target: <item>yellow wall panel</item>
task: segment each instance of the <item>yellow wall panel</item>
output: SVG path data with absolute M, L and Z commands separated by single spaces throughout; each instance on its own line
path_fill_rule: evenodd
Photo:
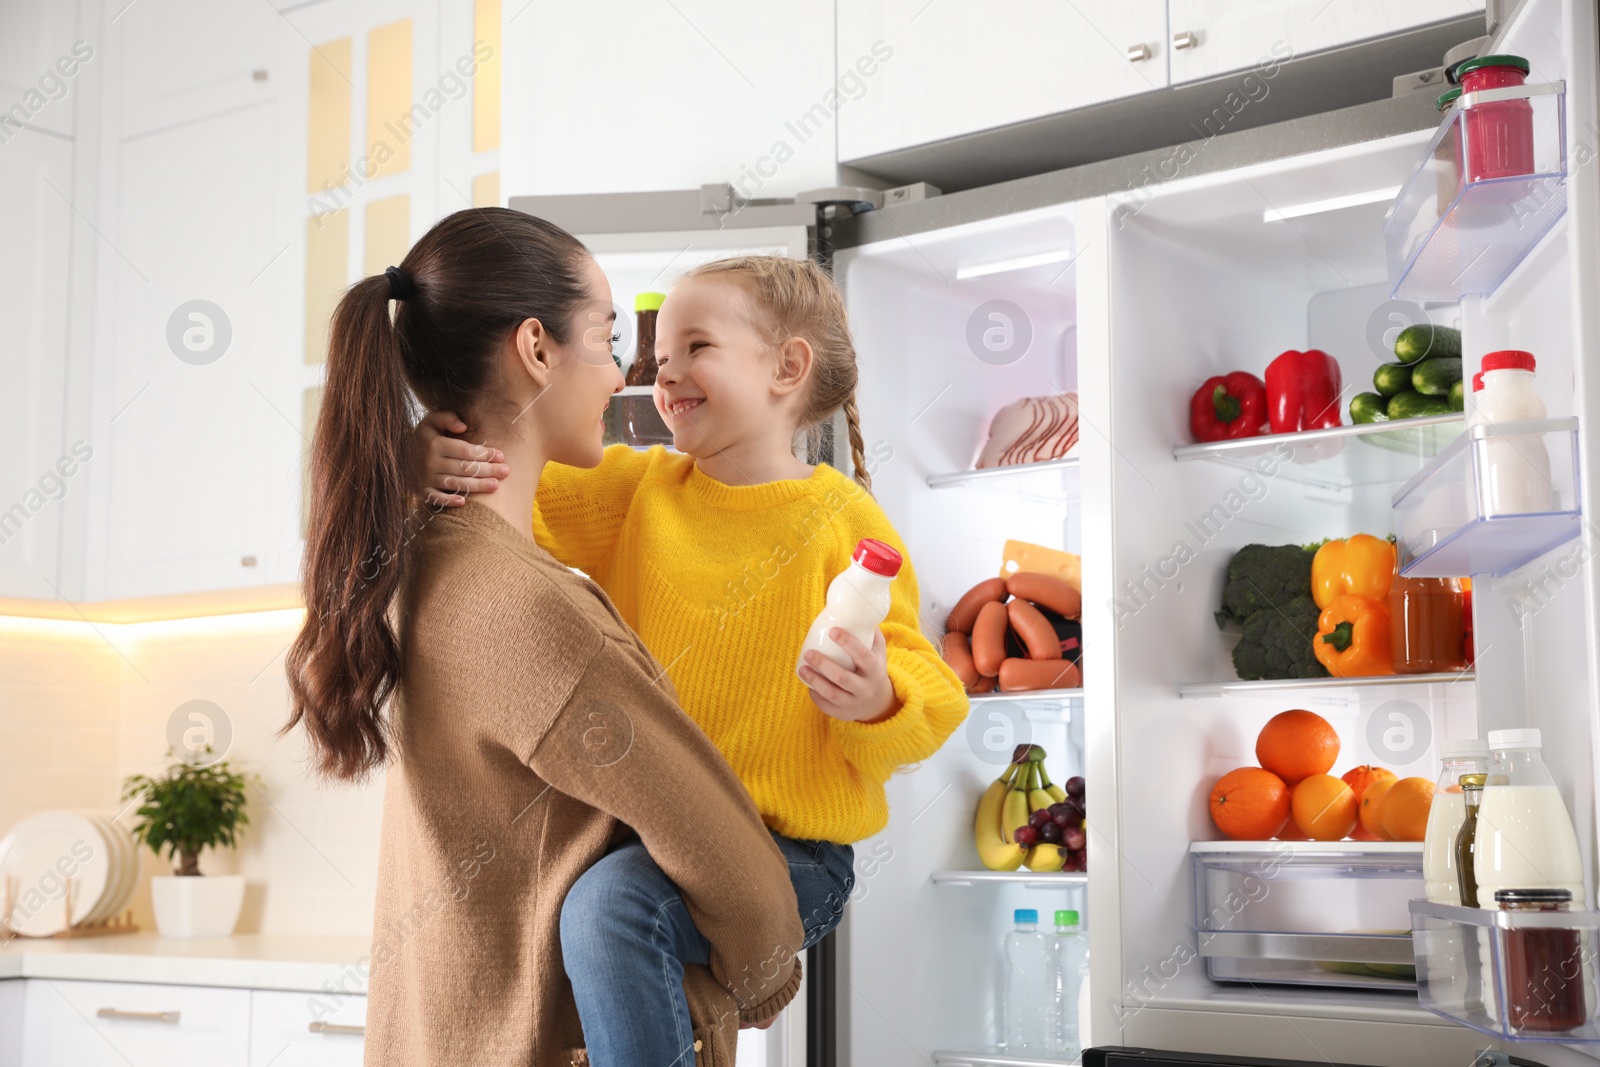
M 366 152 L 369 161 L 363 176 L 376 177 L 406 172 L 410 167 L 412 138 L 415 132 L 415 120 L 412 115 L 412 21 L 405 19 L 371 30 L 368 37 L 368 99 Z
M 323 193 L 325 186 L 336 187 L 342 184 L 350 156 L 352 95 L 351 63 L 352 41 L 347 37 L 313 46 L 310 56 L 310 86 L 307 131 L 308 163 L 308 193 Z
M 310 448 L 315 436 L 315 429 L 324 389 L 321 385 L 304 390 L 303 395 L 301 431 L 304 439 L 302 447 L 302 482 L 300 536 L 303 541 L 308 534 L 311 493 L 310 458 Z
M 380 274 L 389 266 L 399 266 L 409 249 L 409 194 L 403 194 L 370 202 L 365 208 L 365 261 L 364 274 L 368 276 Z
M 349 219 L 347 211 L 341 210 L 312 217 L 307 220 L 305 327 L 304 361 L 308 364 L 322 363 L 326 357 L 329 319 L 349 281 Z
M 496 171 L 475 176 L 472 182 L 472 207 L 479 207 L 500 206 L 500 173 Z
M 481 152 L 500 148 L 501 105 L 501 0 L 476 0 L 474 26 L 474 53 L 480 60 L 474 80 L 474 151 Z

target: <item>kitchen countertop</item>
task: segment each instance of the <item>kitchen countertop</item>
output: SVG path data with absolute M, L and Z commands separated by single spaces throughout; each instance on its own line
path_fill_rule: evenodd
M 366 994 L 369 941 L 367 937 L 310 935 L 244 935 L 211 939 L 168 939 L 141 933 L 65 940 L 17 939 L 0 945 L 0 979 L 43 978 L 321 992 L 330 984 L 348 994 Z

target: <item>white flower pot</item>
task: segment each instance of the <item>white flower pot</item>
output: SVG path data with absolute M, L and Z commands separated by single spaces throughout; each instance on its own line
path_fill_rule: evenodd
M 226 937 L 233 933 L 241 911 L 245 889 L 245 878 L 241 875 L 222 876 L 154 876 L 151 880 L 152 903 L 157 926 L 162 937 L 182 938 Z

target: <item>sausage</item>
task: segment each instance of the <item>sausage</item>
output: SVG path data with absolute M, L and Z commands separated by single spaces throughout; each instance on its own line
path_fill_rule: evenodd
M 999 601 L 991 601 L 981 608 L 973 625 L 971 644 L 971 652 L 975 667 L 980 675 L 992 677 L 998 674 L 1001 664 L 1006 659 L 1005 638 L 1008 616 L 1005 605 Z
M 978 583 L 960 598 L 950 613 L 946 625 L 947 630 L 971 634 L 979 611 L 987 603 L 1003 601 L 1006 596 L 1006 581 L 1000 578 L 991 578 Z
M 1053 627 L 1040 611 L 1024 599 L 1013 599 L 1006 604 L 1010 627 L 1022 641 L 1027 650 L 1027 658 L 1034 660 L 1058 660 L 1062 658 L 1060 642 Z
M 980 676 L 977 682 L 967 689 L 968 694 L 976 694 L 985 693 L 993 691 L 997 683 L 996 679 L 992 677 L 984 677 Z
M 1068 661 L 1056 661 L 1008 658 L 1003 661 L 999 673 L 999 688 L 1005 692 L 1060 688 L 1080 688 L 1083 682 L 1079 666 Z
M 1045 607 L 1068 619 L 1078 619 L 1081 615 L 1081 592 L 1060 579 L 1049 575 L 1022 572 L 1011 576 L 1006 581 L 1007 590 L 1012 596 Z
M 945 634 L 943 646 L 943 658 L 952 669 L 964 686 L 970 689 L 980 677 L 973 661 L 967 636 L 959 632 L 953 631 Z

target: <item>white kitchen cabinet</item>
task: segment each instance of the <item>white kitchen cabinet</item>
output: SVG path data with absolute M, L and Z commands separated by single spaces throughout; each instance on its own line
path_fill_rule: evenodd
M 0 100 L 5 101 L 0 116 L 0 145 L 7 145 L 18 124 L 64 136 L 72 135 L 78 85 L 77 75 L 85 62 L 95 62 L 97 49 L 77 31 L 78 5 L 70 0 L 14 0 L 1 6 L 5 32 L 0 35 Z
M 22 1047 L 24 1027 L 26 984 L 20 980 L 0 981 L 0 1067 L 22 1067 Z
M 204 1064 L 208 1067 L 246 1067 L 250 1020 L 250 994 L 248 990 L 121 983 L 27 979 L 22 1064 L 26 1067 L 165 1067 L 175 1064 Z
M 1040 0 L 1026 0 L 998 7 L 920 0 L 840 0 L 837 63 L 841 79 L 865 57 L 874 72 L 862 75 L 858 98 L 848 100 L 839 114 L 839 156 L 847 162 L 1167 87 L 1167 0 L 1128 0 L 1115 4 L 1076 5 Z M 1005 47 L 988 46 L 998 35 Z
M 317 993 L 255 991 L 251 993 L 250 1067 L 289 1067 L 358 1067 L 362 1063 L 367 1002 L 366 996 L 346 996 Z
M 275 28 L 280 16 L 266 3 L 218 2 L 214 0 L 141 0 L 136 4 L 114 4 L 108 31 L 124 61 L 120 86 L 122 115 L 121 136 L 134 136 L 215 114 L 236 111 L 268 102 L 274 94 L 273 67 Z
M 686 189 L 714 182 L 729 182 L 747 198 L 787 197 L 803 189 L 834 185 L 836 176 L 835 121 L 844 69 L 835 72 L 834 4 L 829 0 L 794 0 L 781 4 L 751 4 L 728 0 L 685 0 L 664 4 L 603 0 L 580 4 L 504 5 L 502 196 Z
M 1482 0 L 1408 0 L 1404 3 L 1374 3 L 1369 0 L 1169 0 L 1168 9 L 1171 82 L 1174 86 L 1253 67 L 1266 62 L 1278 62 L 1451 19 L 1484 13 Z

